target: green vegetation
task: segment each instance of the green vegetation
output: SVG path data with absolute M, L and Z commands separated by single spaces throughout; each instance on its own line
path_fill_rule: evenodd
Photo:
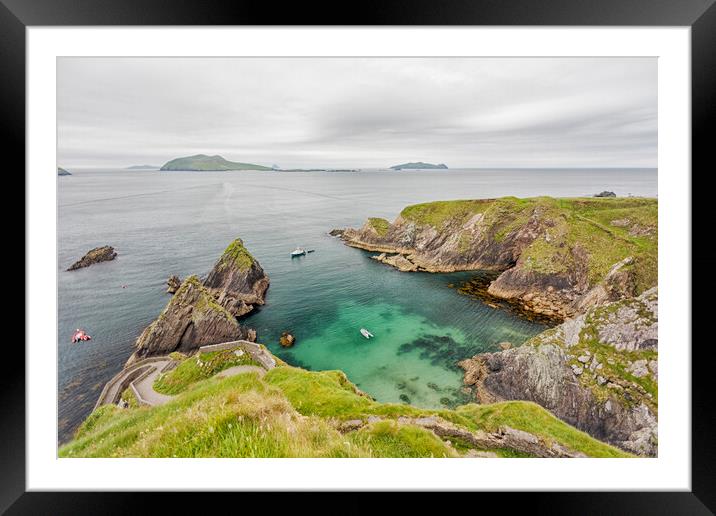
M 131 408 L 135 408 L 139 406 L 139 402 L 131 388 L 127 388 L 122 392 L 121 397 L 121 401 L 125 403 L 127 407 Z
M 398 165 L 392 166 L 389 168 L 393 170 L 410 169 L 449 169 L 445 164 L 433 164 L 422 162 L 410 162 L 402 164 Z
M 396 421 L 400 416 L 419 417 L 436 415 L 468 431 L 493 431 L 505 426 L 531 432 L 545 439 L 596 457 L 624 457 L 629 455 L 594 439 L 559 420 L 536 404 L 518 401 L 487 405 L 468 404 L 453 410 L 427 410 L 401 404 L 378 403 L 361 392 L 339 371 L 311 372 L 288 366 L 280 366 L 270 371 L 262 378 L 254 372 L 223 378 L 212 377 L 205 379 L 192 357 L 177 366 L 173 392 L 179 393 L 171 402 L 160 406 L 123 409 L 110 405 L 102 406 L 91 414 L 78 430 L 73 441 L 60 448 L 60 457 L 455 457 L 470 449 L 471 444 L 448 438 L 442 439 L 422 427 Z M 338 432 L 339 422 L 357 418 L 365 422 L 369 416 L 379 416 L 380 420 L 369 422 L 359 429 L 345 433 Z M 506 457 L 525 456 L 514 449 L 489 450 Z M 166 383 L 169 373 L 161 381 Z
M 368 223 L 376 232 L 380 237 L 384 237 L 388 232 L 390 228 L 390 223 L 386 219 L 380 218 L 369 218 Z
M 176 368 L 159 376 L 154 384 L 154 389 L 161 393 L 171 395 L 184 391 L 190 385 L 198 381 L 209 378 L 221 371 L 239 365 L 258 365 L 249 355 L 237 346 L 236 348 L 211 352 L 201 353 L 182 361 Z
M 571 198 L 565 199 L 545 197 L 523 199 L 505 197 L 492 200 L 467 200 L 441 201 L 407 206 L 400 214 L 402 219 L 421 225 L 428 225 L 442 232 L 459 233 L 457 252 L 463 254 L 470 250 L 473 242 L 472 229 L 463 230 L 462 226 L 475 215 L 482 214 L 479 223 L 488 237 L 499 244 L 528 224 L 539 224 L 540 235 L 521 254 L 521 268 L 541 274 L 563 274 L 586 266 L 589 281 L 592 286 L 601 282 L 614 265 L 630 256 L 633 261 L 622 268 L 632 273 L 636 295 L 657 284 L 658 204 L 657 199 L 637 198 Z
M 464 224 L 473 215 L 482 212 L 489 207 L 491 201 L 487 200 L 456 200 L 452 201 L 441 201 L 412 205 L 403 209 L 400 215 L 403 219 L 423 225 L 429 225 L 437 229 L 441 229 L 448 223 L 452 226 Z
M 226 248 L 220 259 L 219 266 L 222 269 L 230 265 L 235 267 L 242 271 L 248 270 L 255 262 L 255 260 L 248 250 L 244 247 L 243 242 L 240 238 L 237 238 Z
M 169 161 L 162 166 L 160 170 L 165 171 L 216 171 L 239 170 L 273 170 L 269 167 L 262 166 L 248 163 L 233 162 L 229 161 L 218 155 L 210 156 L 201 154 L 191 156 L 178 158 Z

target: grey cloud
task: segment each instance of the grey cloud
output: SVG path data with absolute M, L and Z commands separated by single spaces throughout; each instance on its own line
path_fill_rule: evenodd
M 528 166 L 656 166 L 657 124 L 657 64 L 654 58 L 525 58 L 521 59 L 453 58 L 63 58 L 58 61 L 58 163 L 68 166 L 123 166 L 147 162 L 159 164 L 177 156 L 200 152 L 221 154 L 229 159 L 290 167 L 382 167 L 409 160 L 444 162 L 453 167 Z

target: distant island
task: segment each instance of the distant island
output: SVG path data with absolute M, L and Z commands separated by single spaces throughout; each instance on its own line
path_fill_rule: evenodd
M 70 172 L 60 167 L 57 167 L 57 170 L 58 176 L 67 176 L 72 175 Z
M 159 166 L 152 165 L 148 165 L 144 164 L 146 165 L 136 165 L 130 166 L 125 168 L 125 170 L 156 170 L 160 168 Z
M 184 157 L 174 159 L 164 164 L 160 169 L 162 171 L 218 171 L 241 170 L 271 170 L 271 168 L 254 164 L 229 161 L 218 155 L 210 156 L 202 154 L 192 156 Z
M 445 164 L 433 164 L 421 162 L 411 162 L 393 166 L 389 167 L 393 170 L 412 169 L 449 169 Z

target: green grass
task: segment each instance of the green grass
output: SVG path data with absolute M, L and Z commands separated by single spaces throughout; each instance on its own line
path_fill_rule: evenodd
M 491 201 L 487 200 L 455 200 L 453 201 L 439 201 L 414 205 L 404 208 L 400 214 L 401 218 L 423 225 L 429 225 L 437 229 L 442 229 L 446 223 L 453 225 L 462 224 L 468 220 L 473 215 L 481 212 L 488 208 Z
M 246 351 L 240 357 L 235 354 L 240 348 L 235 349 L 223 350 L 198 354 L 181 362 L 176 368 L 159 376 L 154 384 L 154 389 L 158 392 L 169 395 L 177 394 L 186 390 L 188 386 L 198 381 L 212 377 L 219 372 L 228 368 L 240 365 L 258 365 Z
M 131 388 L 127 388 L 122 392 L 121 396 L 121 400 L 126 403 L 128 408 L 134 408 L 139 407 L 139 403 L 134 393 Z
M 406 405 L 379 403 L 362 394 L 338 371 L 311 372 L 287 366 L 274 368 L 262 378 L 255 373 L 188 382 L 182 391 L 166 405 L 123 409 L 108 404 L 93 412 L 78 430 L 74 440 L 60 448 L 60 457 L 451 457 L 467 449 L 460 443 L 450 445 L 425 429 L 395 421 L 400 415 L 408 417 L 438 415 L 468 430 L 493 430 L 505 425 L 531 432 L 592 456 L 602 457 L 629 456 L 615 448 L 599 442 L 555 418 L 539 406 L 524 402 L 511 402 L 482 406 L 471 404 L 452 410 L 426 410 Z M 371 416 L 380 415 L 384 420 L 371 423 L 359 430 L 343 435 L 336 430 L 336 421 Z M 501 456 L 510 457 L 522 455 L 512 450 L 495 450 Z M 191 362 L 189 357 L 177 369 Z
M 350 440 L 357 446 L 370 449 L 372 457 L 388 457 L 399 458 L 422 457 L 455 457 L 459 455 L 432 432 L 412 425 L 401 425 L 395 421 L 386 420 L 373 423 L 355 432 L 349 434 Z
M 224 268 L 228 266 L 232 265 L 242 271 L 248 270 L 255 263 L 255 259 L 253 257 L 243 245 L 243 241 L 239 238 L 237 238 L 226 248 L 220 260 L 220 268 Z
M 386 219 L 380 218 L 369 218 L 368 221 L 369 224 L 375 231 L 380 237 L 384 237 L 388 232 L 390 228 L 390 223 Z
M 657 199 L 637 198 L 556 198 L 544 197 L 521 199 L 512 196 L 491 200 L 467 200 L 441 201 L 407 206 L 401 213 L 402 219 L 421 225 L 427 225 L 444 232 L 460 231 L 461 226 L 476 214 L 482 214 L 481 226 L 494 242 L 502 242 L 524 226 L 535 216 L 541 221 L 544 231 L 521 253 L 521 266 L 540 275 L 566 274 L 578 266 L 574 254 L 586 256 L 587 273 L 590 286 L 598 284 L 615 264 L 627 257 L 633 257 L 633 263 L 623 268 L 632 273 L 636 295 L 657 284 L 658 212 Z M 461 233 L 456 252 L 464 255 L 471 250 L 472 240 L 469 234 Z

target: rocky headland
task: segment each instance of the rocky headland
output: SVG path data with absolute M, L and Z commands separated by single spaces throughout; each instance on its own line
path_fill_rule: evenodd
M 96 263 L 113 260 L 116 258 L 117 254 L 112 246 L 107 245 L 91 249 L 82 258 L 78 260 L 69 267 L 66 271 L 73 271 L 78 269 L 87 267 Z
M 128 365 L 144 357 L 169 354 L 173 352 L 192 353 L 202 346 L 236 340 L 256 341 L 256 332 L 252 329 L 242 326 L 237 319 L 253 310 L 255 306 L 264 304 L 265 294 L 269 284 L 269 279 L 258 262 L 245 248 L 241 239 L 236 239 L 226 249 L 202 283 L 197 276 L 190 276 L 183 281 L 157 319 L 144 330 L 135 343 L 135 351 L 128 361 Z M 171 278 L 170 289 L 176 282 Z
M 399 170 L 408 169 L 412 170 L 431 169 L 449 169 L 444 163 L 438 164 L 434 164 L 422 162 L 410 162 L 407 163 L 391 166 L 390 169 L 395 170 Z
M 586 198 L 558 199 L 545 197 L 525 199 L 507 197 L 497 199 L 444 201 L 407 206 L 393 222 L 379 218 L 371 218 L 359 229 L 348 228 L 336 233 L 348 245 L 379 253 L 375 259 L 404 271 L 448 272 L 478 270 L 500 272 L 488 289 L 489 295 L 516 302 L 529 311 L 560 319 L 574 316 L 593 306 L 635 296 L 657 284 L 657 200 L 642 198 Z
M 536 336 L 521 346 L 492 353 L 482 353 L 458 363 L 465 371 L 464 383 L 475 388 L 477 400 L 481 403 L 492 403 L 507 400 L 524 400 L 536 402 L 563 420 L 599 439 L 638 455 L 655 456 L 657 452 L 658 378 L 658 290 L 654 287 L 636 297 L 589 309 L 584 313 Z

